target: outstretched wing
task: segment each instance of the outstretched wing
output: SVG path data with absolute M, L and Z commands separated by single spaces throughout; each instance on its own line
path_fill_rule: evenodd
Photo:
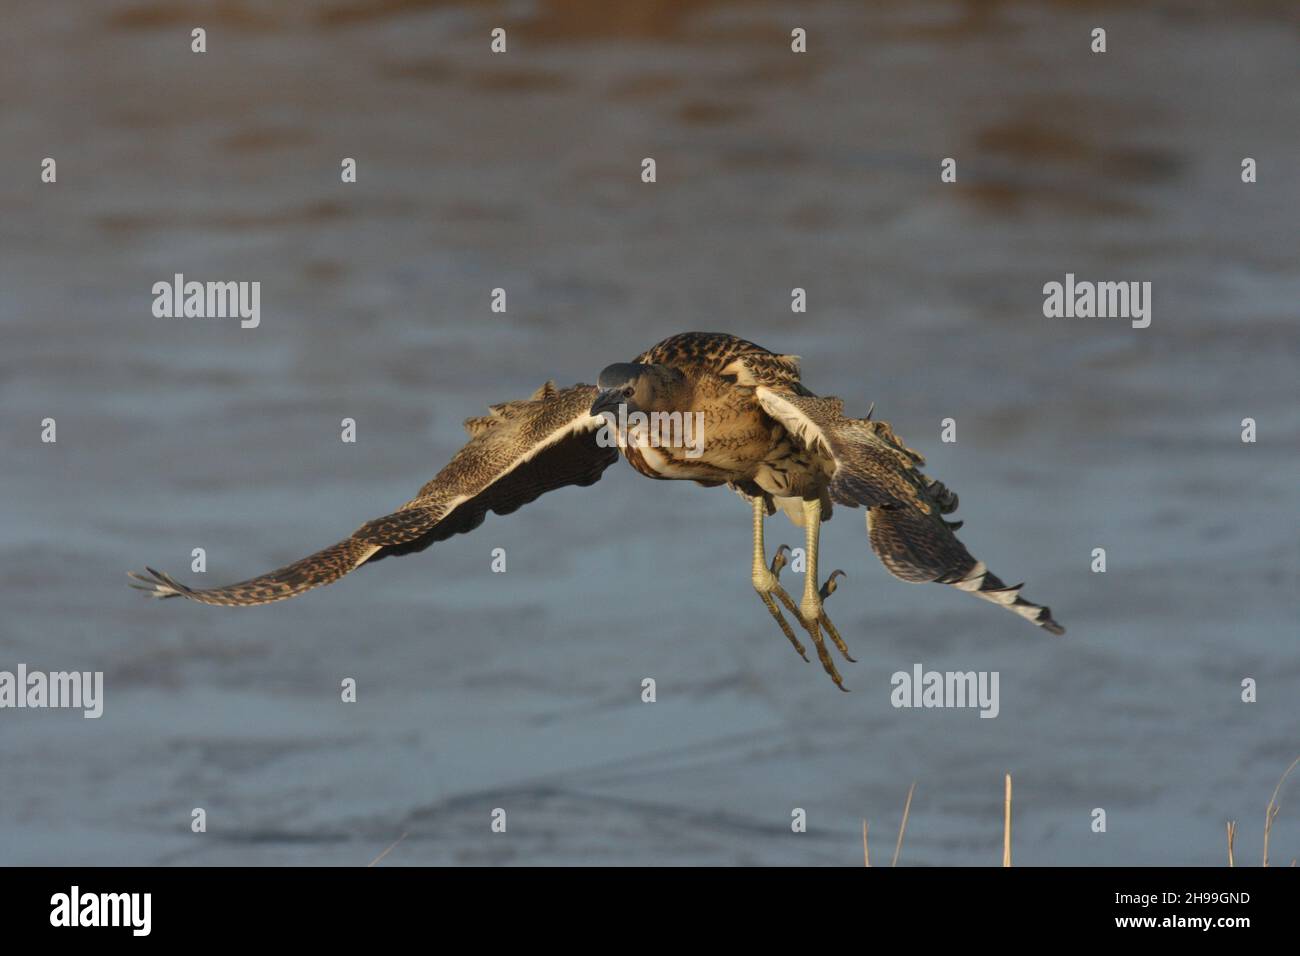
M 789 430 L 810 451 L 820 457 L 829 479 L 828 491 L 833 501 L 850 507 L 866 505 L 868 532 L 872 548 L 890 573 L 907 582 L 949 584 L 1008 609 L 1054 634 L 1065 632 L 1046 607 L 1033 604 L 1020 596 L 1021 585 L 1009 586 L 973 557 L 953 532 L 962 525 L 943 518 L 957 509 L 958 497 L 939 482 L 919 471 L 925 458 L 905 446 L 886 422 L 845 418 L 841 399 L 800 395 L 759 386 L 754 394 L 766 412 Z
M 194 589 L 150 568 L 147 575 L 130 574 L 142 584 L 132 585 L 160 598 L 183 597 L 205 604 L 225 606 L 253 606 L 282 600 L 334 581 L 367 562 L 423 550 L 431 544 L 478 527 L 489 511 L 506 515 L 547 492 L 568 485 L 591 485 L 618 458 L 618 448 L 597 443 L 597 432 L 606 420 L 588 413 L 598 389 L 586 384 L 559 390 L 549 381 L 529 399 L 491 406 L 490 414 L 464 423 L 471 439 L 413 499 L 391 514 L 368 522 L 346 539 L 287 566 L 249 580 L 218 588 Z

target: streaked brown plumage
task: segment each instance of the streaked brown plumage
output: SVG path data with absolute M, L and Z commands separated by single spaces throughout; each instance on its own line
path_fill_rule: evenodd
M 821 663 L 839 687 L 843 685 L 821 637 L 823 628 L 846 658 L 849 653 L 821 605 L 835 588 L 836 572 L 817 589 L 818 525 L 830 517 L 833 506 L 866 507 L 870 544 L 892 575 L 906 581 L 946 583 L 1003 606 L 1053 633 L 1064 633 L 1047 608 L 1028 602 L 978 562 L 952 533 L 961 524 L 944 518 L 957 508 L 957 496 L 919 470 L 925 459 L 902 444 L 886 422 L 844 416 L 840 398 L 818 397 L 801 383 L 798 357 L 774 353 L 739 338 L 722 333 L 686 333 L 666 339 L 628 363 L 608 367 L 598 384 L 557 389 L 550 381 L 528 399 L 493 406 L 488 415 L 465 422 L 471 439 L 413 499 L 391 514 L 366 523 L 345 540 L 276 571 L 224 587 L 195 590 L 152 568 L 135 584 L 158 598 L 180 597 L 217 606 L 251 606 L 278 601 L 331 582 L 364 564 L 417 551 L 480 525 L 489 511 L 505 515 L 556 487 L 593 484 L 621 452 L 640 473 L 656 478 L 696 481 L 707 486 L 727 484 L 750 502 L 754 512 L 753 586 L 800 655 L 805 651 L 774 601 L 777 597 L 813 637 Z M 766 567 L 761 520 L 779 507 L 806 530 L 809 560 L 803 601 L 798 607 L 779 585 L 784 549 Z M 694 414 L 704 424 L 699 447 L 655 446 L 641 426 L 629 428 L 615 448 L 605 416 L 621 405 L 625 412 Z

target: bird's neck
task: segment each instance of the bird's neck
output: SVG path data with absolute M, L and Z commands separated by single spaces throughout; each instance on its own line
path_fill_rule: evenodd
M 668 412 L 690 408 L 693 397 L 693 385 L 679 370 L 666 366 L 654 366 L 648 374 L 653 377 L 654 383 L 651 401 L 645 411 L 659 411 Z

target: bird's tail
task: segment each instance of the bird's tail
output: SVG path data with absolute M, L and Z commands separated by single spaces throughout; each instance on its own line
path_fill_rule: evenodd
M 975 559 L 953 533 L 960 523 L 946 521 L 939 514 L 950 513 L 956 506 L 956 495 L 934 481 L 931 486 L 932 500 L 939 505 L 930 515 L 909 506 L 875 506 L 868 509 L 867 523 L 871 546 L 890 573 L 902 580 L 915 583 L 933 582 L 947 584 L 1009 610 L 1052 634 L 1062 635 L 1066 629 L 1052 618 L 1050 608 L 1032 603 L 1019 595 L 1024 584 L 1009 586 L 988 570 L 984 563 Z
M 987 570 L 983 561 L 975 561 L 969 571 L 958 580 L 944 582 L 1007 609 L 1053 634 L 1060 635 L 1065 634 L 1065 628 L 1053 619 L 1050 608 L 1034 604 L 1019 595 L 1024 583 L 1008 587 L 1000 578 Z

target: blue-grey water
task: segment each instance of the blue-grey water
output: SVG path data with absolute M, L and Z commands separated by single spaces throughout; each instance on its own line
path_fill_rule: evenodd
M 113 0 L 77 12 L 29 0 L 8 4 L 0 37 L 0 483 L 0 666 L 104 671 L 105 712 L 0 710 L 0 864 L 365 864 L 405 834 L 383 863 L 859 864 L 864 817 L 877 862 L 890 856 L 908 785 L 917 783 L 901 863 L 992 866 L 1001 860 L 1003 773 L 1015 775 L 1015 862 L 1026 865 L 1225 863 L 1224 821 L 1239 820 L 1238 862 L 1258 863 L 1268 796 L 1300 746 L 1297 563 L 1298 41 L 1289 5 L 1111 7 L 966 3 L 227 3 L 198 12 L 177 3 Z M 794 655 L 750 588 L 748 511 L 727 491 L 645 480 L 620 463 L 595 487 L 566 489 L 417 556 L 384 562 L 295 601 L 244 611 L 145 600 L 124 576 L 147 563 L 201 584 L 234 581 L 312 552 L 408 499 L 462 444 L 461 420 L 552 378 L 567 385 L 685 329 L 727 330 L 803 359 L 806 382 L 864 414 L 869 402 L 961 497 L 967 546 L 1070 628 L 1059 640 L 951 589 L 894 581 L 869 551 L 860 513 L 842 509 L 823 534 L 823 567 L 849 574 L 827 608 L 860 661 L 842 666 L 851 695 Z M 261 282 L 261 324 L 153 317 L 151 288 L 174 275 Z M 1152 323 L 1043 317 L 1042 285 L 1066 276 L 1152 282 Z M 1000 672 L 1000 714 L 892 708 L 890 674 L 925 668 Z M 1300 782 L 1292 781 L 1271 835 L 1275 863 L 1300 855 Z M 782 518 L 769 523 L 769 544 L 800 542 Z M 491 27 L 508 28 L 508 54 L 489 53 Z M 1088 52 L 1095 25 L 1108 28 L 1108 53 Z M 808 30 L 809 53 L 789 52 L 792 27 Z M 193 26 L 207 27 L 208 53 L 189 52 Z M 940 183 L 941 158 L 957 159 L 958 182 Z M 207 549 L 207 575 L 189 573 L 194 547 Z M 358 182 L 340 183 L 342 158 L 357 158 Z M 807 289 L 808 313 L 790 313 L 794 286 Z M 42 158 L 57 159 L 57 183 L 39 181 Z M 508 290 L 508 312 L 488 310 L 494 287 Z M 639 181 L 645 156 L 657 159 L 657 183 Z M 1240 181 L 1245 156 L 1258 161 L 1258 183 Z M 57 443 L 40 442 L 43 418 L 57 420 Z M 957 443 L 940 442 L 942 419 L 956 419 Z M 792 809 L 806 810 L 808 832 L 791 833 Z M 1241 702 L 1243 678 L 1258 682 L 1258 702 Z M 1093 548 L 1106 549 L 1107 573 L 1091 572 Z M 190 832 L 195 807 L 207 811 L 207 833 Z

